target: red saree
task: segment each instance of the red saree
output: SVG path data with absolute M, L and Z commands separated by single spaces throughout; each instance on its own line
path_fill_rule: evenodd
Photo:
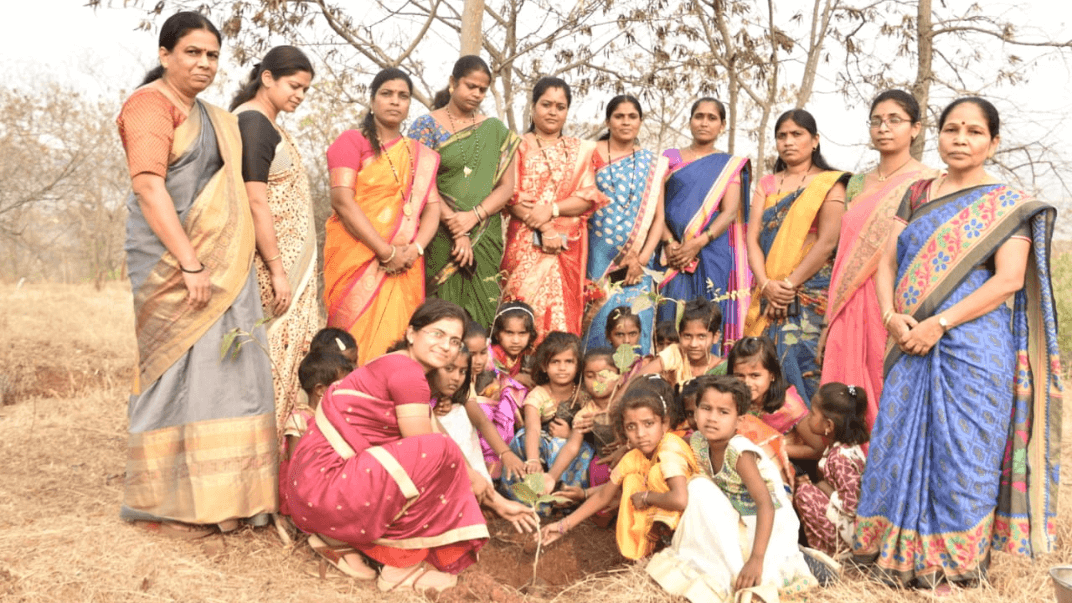
M 500 269 L 507 274 L 501 301 L 524 301 L 533 308 L 537 333 L 536 346 L 551 330 L 580 333 L 584 307 L 583 288 L 587 258 L 587 221 L 590 211 L 580 216 L 561 216 L 552 220 L 555 231 L 567 237 L 566 249 L 557 254 L 545 254 L 533 241 L 534 231 L 517 219 L 510 219 L 506 235 L 506 246 Z M 532 193 L 537 205 L 546 205 L 574 196 L 593 202 L 592 211 L 600 195 L 596 187 L 592 157 L 596 143 L 563 136 L 554 143 L 540 147 L 534 136 L 526 135 L 522 140 L 518 153 L 515 197 L 509 203 L 517 205 L 519 193 Z
M 430 392 L 420 364 L 401 354 L 386 354 L 359 368 L 329 389 L 317 410 L 317 420 L 296 446 L 282 492 L 295 524 L 303 530 L 343 541 L 381 562 L 396 567 L 408 567 L 424 560 L 443 572 L 457 573 L 475 562 L 477 552 L 489 539 L 485 521 L 472 491 L 459 446 L 442 433 L 403 438 L 398 427 L 398 417 L 428 415 Z

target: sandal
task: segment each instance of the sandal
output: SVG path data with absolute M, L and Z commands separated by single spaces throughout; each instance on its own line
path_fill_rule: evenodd
M 333 566 L 344 574 L 358 580 L 371 580 L 377 577 L 375 570 L 362 562 L 360 567 L 354 567 L 344 556 L 358 553 L 359 552 L 348 544 L 330 545 L 319 536 L 314 534 L 309 537 L 308 542 L 313 551 L 321 557 L 320 578 L 326 578 L 326 565 L 329 564 Z
M 411 589 L 418 592 L 427 590 L 442 592 L 456 585 L 458 579 L 456 575 L 443 572 L 435 569 L 426 562 L 422 562 L 410 568 L 398 568 L 384 565 L 377 580 L 377 588 L 383 592 L 388 592 L 398 589 Z
M 221 533 L 226 533 L 234 531 L 238 529 L 241 525 L 239 520 L 234 518 L 225 520 L 216 524 L 218 528 Z
M 143 529 L 166 537 L 183 540 L 191 540 L 204 538 L 217 532 L 214 528 L 206 525 L 192 524 L 169 520 L 165 521 L 133 521 L 135 525 Z

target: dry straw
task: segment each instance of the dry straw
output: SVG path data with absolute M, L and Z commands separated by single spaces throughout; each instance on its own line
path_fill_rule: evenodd
M 331 570 L 325 580 L 317 576 L 317 561 L 304 544 L 284 548 L 272 529 L 242 529 L 236 534 L 193 542 L 172 541 L 142 531 L 118 520 L 126 437 L 126 407 L 134 349 L 130 291 L 114 284 L 97 293 L 91 286 L 0 286 L 0 374 L 16 375 L 16 402 L 0 408 L 0 599 L 6 602 L 124 602 L 137 601 L 232 602 L 237 601 L 350 603 L 424 601 L 423 596 L 401 593 L 381 594 L 370 584 L 354 582 Z M 1033 561 L 994 554 L 990 583 L 943 599 L 952 603 L 1050 603 L 1055 599 L 1047 568 L 1059 564 L 1072 564 L 1072 523 L 1069 519 L 1070 479 L 1064 476 L 1060 497 L 1058 553 Z M 590 575 L 541 599 L 559 603 L 602 602 L 657 603 L 679 601 L 662 593 L 638 566 L 628 565 Z M 894 603 L 932 600 L 926 593 L 890 589 L 852 574 L 842 585 L 809 593 L 805 600 L 817 603 Z M 495 590 L 468 588 L 464 573 L 461 587 L 442 601 L 523 600 L 522 594 L 500 583 Z M 1065 476 L 1072 470 L 1072 444 L 1063 444 Z M 1065 434 L 1072 433 L 1072 412 L 1065 412 Z M 38 375 L 48 377 L 42 387 Z

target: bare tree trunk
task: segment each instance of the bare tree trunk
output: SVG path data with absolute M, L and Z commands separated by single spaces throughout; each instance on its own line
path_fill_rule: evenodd
M 479 55 L 482 47 L 482 19 L 485 6 L 484 0 L 465 0 L 462 18 L 460 40 L 460 56 Z
M 911 154 L 916 160 L 921 160 L 925 146 L 926 134 L 930 122 L 928 109 L 929 97 L 929 90 L 933 73 L 932 69 L 933 53 L 933 29 L 931 0 L 919 0 L 917 11 L 917 43 L 918 47 L 917 72 L 916 78 L 911 90 L 922 110 L 921 118 L 923 127 L 920 133 L 913 142 L 911 148 Z

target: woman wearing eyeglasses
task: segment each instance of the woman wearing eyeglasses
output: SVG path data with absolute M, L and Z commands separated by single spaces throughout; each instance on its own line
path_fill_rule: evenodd
M 822 366 L 822 383 L 836 382 L 861 385 L 868 394 L 867 429 L 871 429 L 876 416 L 883 383 L 883 364 L 887 335 L 883 325 L 875 289 L 875 271 L 890 231 L 889 222 L 909 185 L 920 179 L 934 177 L 935 172 L 912 157 L 910 152 L 913 139 L 921 132 L 920 107 L 915 98 L 901 90 L 888 90 L 878 95 L 873 101 L 868 122 L 871 144 L 881 154 L 875 170 L 853 176 L 847 184 L 846 197 L 847 209 L 842 219 L 838 252 L 834 263 L 825 325 L 818 346 L 818 360 Z
M 462 307 L 433 297 L 420 306 L 409 321 L 401 348 L 370 361 L 330 387 L 317 408 L 316 421 L 296 447 L 281 489 L 296 526 L 311 534 L 309 545 L 330 564 L 357 580 L 373 580 L 378 574 L 365 562 L 365 556 L 383 564 L 376 583 L 381 590 L 405 589 L 442 591 L 456 584 L 456 574 L 476 561 L 476 553 L 490 537 L 479 504 L 488 506 L 522 530 L 533 531 L 537 519 L 529 507 L 503 499 L 487 482 L 467 466 L 458 445 L 437 430 L 430 414 L 427 374 L 452 362 L 460 350 L 466 314 Z

